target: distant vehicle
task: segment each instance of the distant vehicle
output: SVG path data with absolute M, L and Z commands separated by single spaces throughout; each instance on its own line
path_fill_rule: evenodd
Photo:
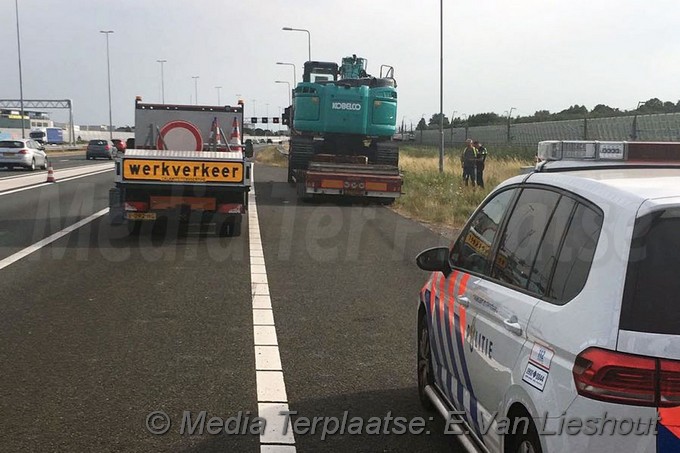
M 266 142 L 268 144 L 273 144 L 273 140 L 271 139 L 267 139 Z
M 64 144 L 64 133 L 63 129 L 55 127 L 49 127 L 47 128 L 38 128 L 34 129 L 29 133 L 29 137 L 37 142 L 41 144 Z
M 86 159 L 104 158 L 113 159 L 115 152 L 115 147 L 111 141 L 99 139 L 89 141 L 86 152 Z
M 124 153 L 127 147 L 125 142 L 124 142 L 120 139 L 112 139 L 112 141 L 117 151 L 121 153 Z
M 131 137 L 126 140 L 126 149 L 135 149 L 135 139 Z
M 52 128 L 46 128 L 47 140 L 47 144 L 62 144 L 65 142 L 64 137 L 64 133 L 63 129 L 54 127 Z
M 4 140 L 0 141 L 0 165 L 11 170 L 15 167 L 23 167 L 32 171 L 39 167 L 43 169 L 47 168 L 48 161 L 44 150 L 44 146 L 32 139 L 17 139 L 15 140 Z

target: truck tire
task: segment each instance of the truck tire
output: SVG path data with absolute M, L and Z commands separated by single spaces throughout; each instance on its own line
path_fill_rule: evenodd
M 298 170 L 307 170 L 310 161 L 314 154 L 314 143 L 313 138 L 303 137 L 292 137 L 290 141 L 288 164 L 288 183 L 294 183 L 295 172 Z
M 242 227 L 242 216 L 237 216 L 229 217 L 220 221 L 216 222 L 216 232 L 218 236 L 223 237 L 238 237 L 241 235 Z
M 399 146 L 395 143 L 385 141 L 387 142 L 381 142 L 377 144 L 376 159 L 376 163 L 380 165 L 386 165 L 396 167 L 398 167 L 399 163 Z

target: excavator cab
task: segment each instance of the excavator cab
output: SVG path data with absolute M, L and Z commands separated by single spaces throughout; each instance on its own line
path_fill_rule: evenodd
M 367 60 L 363 58 L 357 57 L 355 54 L 350 57 L 343 57 L 340 69 L 340 80 L 349 79 L 357 79 L 369 77 L 366 72 L 367 64 Z
M 306 61 L 304 65 L 303 82 L 314 83 L 333 82 L 337 80 L 338 70 L 338 64 L 330 62 Z

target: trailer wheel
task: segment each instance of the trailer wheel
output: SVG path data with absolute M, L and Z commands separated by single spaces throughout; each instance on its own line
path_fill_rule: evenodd
M 142 222 L 143 221 L 128 220 L 126 224 L 127 230 L 127 232 L 129 236 L 138 236 L 141 230 Z
M 242 218 L 240 215 L 236 217 L 231 217 L 221 220 L 216 223 L 216 232 L 218 236 L 223 237 L 237 237 L 241 235 L 242 227 Z

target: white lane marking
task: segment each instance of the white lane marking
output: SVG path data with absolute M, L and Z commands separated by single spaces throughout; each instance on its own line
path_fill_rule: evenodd
M 274 404 L 258 403 L 258 412 L 259 416 L 267 420 L 266 430 L 264 435 L 260 437 L 261 443 L 261 452 L 278 452 L 295 453 L 296 449 L 294 445 L 285 446 L 286 450 L 272 449 L 274 446 L 269 444 L 294 444 L 295 442 L 290 422 L 286 433 L 284 435 L 284 429 L 285 417 L 280 415 L 280 412 L 289 410 L 288 404 L 284 403 Z M 277 445 L 278 448 L 282 447 Z
M 57 183 L 67 182 L 73 180 L 96 175 L 115 170 L 111 168 L 81 175 L 74 176 L 61 179 L 57 179 L 55 183 L 48 183 L 48 182 L 22 187 L 17 189 L 0 192 L 0 196 L 2 196 L 42 187 L 53 185 Z
M 249 245 L 253 322 L 256 382 L 258 405 L 258 416 L 264 418 L 267 422 L 265 431 L 260 437 L 261 452 L 282 453 L 296 453 L 294 434 L 290 426 L 284 433 L 286 417 L 280 413 L 288 410 L 288 402 L 270 295 L 260 231 L 254 183 L 249 196 Z
M 52 235 L 39 241 L 32 245 L 0 261 L 0 270 L 1 270 L 21 259 L 61 238 L 87 224 L 108 213 L 109 209 L 108 207 L 99 211 Z

